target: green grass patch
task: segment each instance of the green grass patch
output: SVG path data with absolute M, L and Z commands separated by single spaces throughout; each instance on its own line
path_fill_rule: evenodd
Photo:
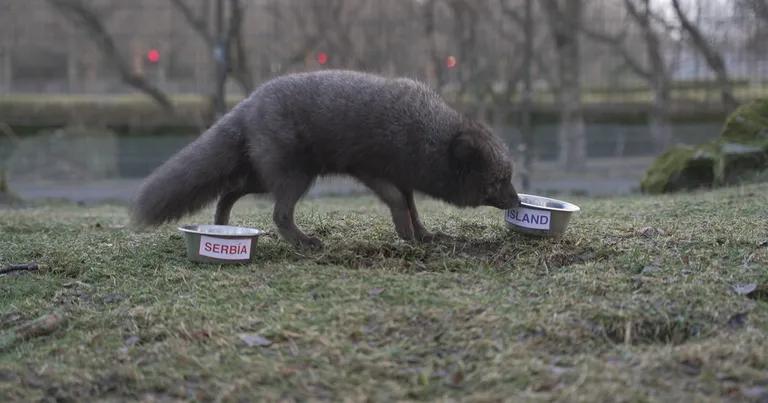
M 701 401 L 766 397 L 768 377 L 768 298 L 762 290 L 768 282 L 768 185 L 758 184 L 706 192 L 656 197 L 573 200 L 583 208 L 562 239 L 530 239 L 505 229 L 500 211 L 489 208 L 461 210 L 430 200 L 418 201 L 425 224 L 454 238 L 423 246 L 397 240 L 385 207 L 371 198 L 330 198 L 303 202 L 297 210 L 300 225 L 326 242 L 324 251 L 299 253 L 274 237 L 260 240 L 253 264 L 228 266 L 190 263 L 185 257 L 184 242 L 172 224 L 145 233 L 128 229 L 126 208 L 115 206 L 50 205 L 0 210 L 0 266 L 34 261 L 48 266 L 41 271 L 0 276 L 0 401 L 59 400 L 302 400 L 359 401 L 428 400 Z M 270 203 L 256 200 L 236 205 L 232 221 L 237 224 L 272 229 Z M 31 321 L 54 312 L 64 319 L 50 329 L 14 339 Z M 209 222 L 213 213 L 208 210 L 184 222 Z

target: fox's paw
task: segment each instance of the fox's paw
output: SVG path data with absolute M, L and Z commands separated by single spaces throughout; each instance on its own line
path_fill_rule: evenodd
M 311 236 L 306 236 L 297 239 L 296 243 L 295 243 L 297 247 L 301 249 L 314 250 L 320 250 L 323 248 L 323 244 L 321 240 L 315 237 Z
M 426 231 L 422 231 L 416 235 L 418 242 L 429 243 L 439 241 L 444 241 L 453 239 L 448 235 L 439 231 L 433 233 Z

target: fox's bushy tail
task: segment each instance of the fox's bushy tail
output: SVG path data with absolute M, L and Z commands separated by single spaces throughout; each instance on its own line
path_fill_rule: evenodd
M 247 169 L 248 163 L 247 151 L 241 123 L 234 113 L 230 112 L 194 141 L 181 150 L 149 175 L 139 189 L 132 211 L 133 224 L 140 226 L 158 225 L 170 221 L 176 220 L 205 206 L 235 182 L 241 170 Z

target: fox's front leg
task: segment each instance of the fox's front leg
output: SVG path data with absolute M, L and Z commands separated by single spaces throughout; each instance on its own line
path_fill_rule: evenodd
M 282 238 L 298 247 L 317 249 L 322 248 L 322 242 L 317 238 L 308 236 L 301 231 L 296 225 L 294 221 L 294 212 L 296 204 L 312 183 L 313 177 L 298 175 L 286 175 L 280 182 L 275 184 L 273 192 L 275 199 L 275 204 L 273 214 L 273 219 Z
M 413 224 L 405 195 L 395 186 L 389 182 L 384 180 L 372 178 L 359 178 L 389 207 L 396 231 L 399 237 L 405 240 L 410 241 L 418 239 L 415 234 L 415 229 Z
M 403 191 L 405 196 L 411 221 L 414 229 L 414 234 L 417 240 L 423 242 L 431 242 L 440 237 L 444 237 L 445 235 L 441 233 L 433 233 L 427 230 L 421 222 L 417 211 L 413 195 L 413 191 Z

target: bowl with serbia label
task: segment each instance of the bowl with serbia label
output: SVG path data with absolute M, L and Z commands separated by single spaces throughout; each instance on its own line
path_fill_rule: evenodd
M 520 206 L 505 211 L 505 221 L 510 228 L 518 232 L 534 235 L 541 236 L 555 237 L 563 234 L 573 213 L 579 211 L 579 207 L 571 203 L 555 199 L 540 196 L 524 194 L 518 194 L 520 201 Z
M 184 233 L 186 241 L 188 258 L 193 261 L 211 263 L 246 263 L 251 261 L 254 255 L 254 249 L 259 237 L 265 233 L 261 230 L 250 228 L 225 225 L 187 225 L 177 228 Z

